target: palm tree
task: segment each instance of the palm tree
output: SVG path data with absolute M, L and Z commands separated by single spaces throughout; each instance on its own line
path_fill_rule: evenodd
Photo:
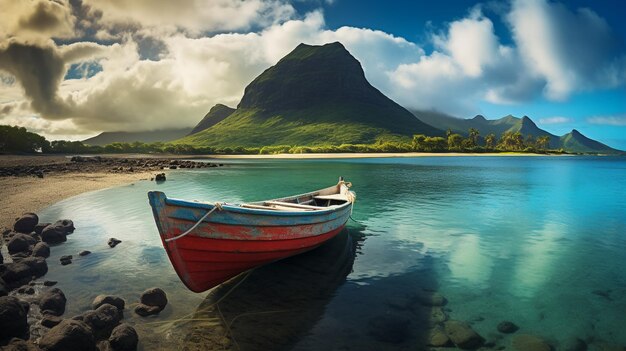
M 495 134 L 491 133 L 484 137 L 485 143 L 485 147 L 488 149 L 493 149 L 494 147 L 494 143 L 496 139 L 496 138 Z

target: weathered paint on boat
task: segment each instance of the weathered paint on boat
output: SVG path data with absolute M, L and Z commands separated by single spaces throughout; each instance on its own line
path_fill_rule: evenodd
M 310 250 L 317 247 L 340 232 L 348 221 L 352 208 L 353 195 L 344 203 L 321 209 L 270 210 L 268 205 L 263 202 L 254 203 L 256 207 L 268 206 L 267 209 L 249 208 L 234 204 L 221 204 L 214 210 L 215 204 L 166 198 L 165 193 L 154 191 L 147 194 L 164 247 L 179 277 L 191 291 L 200 292 L 207 290 L 249 269 Z M 316 195 L 350 193 L 343 181 L 335 186 L 309 193 L 276 200 L 289 201 L 302 198 L 312 198 Z M 212 213 L 187 235 L 177 238 L 186 232 L 212 209 Z M 293 202 L 291 206 L 307 207 Z

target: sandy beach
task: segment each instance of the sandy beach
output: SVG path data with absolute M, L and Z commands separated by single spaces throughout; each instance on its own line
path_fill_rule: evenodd
M 511 152 L 501 153 L 437 153 L 415 152 L 407 153 L 312 153 L 294 154 L 244 155 L 221 155 L 199 156 L 196 158 L 227 159 L 316 159 L 333 158 L 337 159 L 358 158 L 377 158 L 418 157 L 460 157 L 511 156 L 524 156 L 528 157 L 547 156 L 561 156 L 561 154 L 546 154 L 524 153 Z
M 181 160 L 174 161 L 169 157 L 144 157 L 137 155 L 117 155 L 104 158 L 99 162 L 73 162 L 67 156 L 45 155 L 0 155 L 0 198 L 4 201 L 0 202 L 0 228 L 12 226 L 16 218 L 26 212 L 35 212 L 50 205 L 67 198 L 83 193 L 131 183 L 141 180 L 150 180 L 155 174 L 160 173 L 169 168 L 195 168 L 213 166 L 212 164 Z
M 150 179 L 150 172 L 128 174 L 108 173 L 79 173 L 51 175 L 42 179 L 34 177 L 6 177 L 0 178 L 0 196 L 3 200 L 0 204 L 0 227 L 11 227 L 18 216 L 25 212 L 34 212 L 67 198 L 86 192 L 107 188 L 130 183 L 141 180 Z

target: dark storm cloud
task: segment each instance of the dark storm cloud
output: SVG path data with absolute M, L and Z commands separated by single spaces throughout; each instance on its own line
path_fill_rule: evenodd
M 26 95 L 30 98 L 32 108 L 37 111 L 49 117 L 62 117 L 66 111 L 66 107 L 57 95 L 59 85 L 61 82 L 65 73 L 65 64 L 62 57 L 56 51 L 53 47 L 37 46 L 14 41 L 10 41 L 0 48 L 0 69 L 4 70 L 16 77 L 22 86 Z

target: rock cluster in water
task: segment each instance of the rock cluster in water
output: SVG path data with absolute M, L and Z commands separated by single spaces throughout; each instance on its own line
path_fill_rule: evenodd
M 17 219 L 12 229 L 4 230 L 3 235 L 10 257 L 3 257 L 0 252 L 0 350 L 98 350 L 121 351 L 136 350 L 139 338 L 137 333 L 133 327 L 122 322 L 126 302 L 120 297 L 109 295 L 97 295 L 93 301 L 90 310 L 70 318 L 64 316 L 68 301 L 63 291 L 55 286 L 57 282 L 47 280 L 42 283 L 35 280 L 47 274 L 48 268 L 46 258 L 50 256 L 50 244 L 58 244 L 67 240 L 67 236 L 75 231 L 74 223 L 70 220 L 61 220 L 54 223 L 40 223 L 37 214 L 27 213 Z M 141 315 L 158 314 L 168 304 L 165 292 L 158 288 L 149 288 L 140 297 L 140 302 L 134 310 Z M 73 256 L 67 255 L 60 258 L 62 265 L 71 263 Z M 31 327 L 41 334 L 41 338 L 31 338 Z M 37 308 L 40 313 L 29 317 L 30 308 Z M 80 257 L 88 255 L 90 251 L 81 251 Z M 33 317 L 39 320 L 28 320 Z
M 42 178 L 47 174 L 54 173 L 93 173 L 97 172 L 128 173 L 147 171 L 153 171 L 169 169 L 206 168 L 223 166 L 223 164 L 176 159 L 154 158 L 124 158 L 93 156 L 94 157 L 74 156 L 68 162 L 62 163 L 55 163 L 40 165 L 35 165 L 0 167 L 0 177 L 7 176 L 34 176 Z

